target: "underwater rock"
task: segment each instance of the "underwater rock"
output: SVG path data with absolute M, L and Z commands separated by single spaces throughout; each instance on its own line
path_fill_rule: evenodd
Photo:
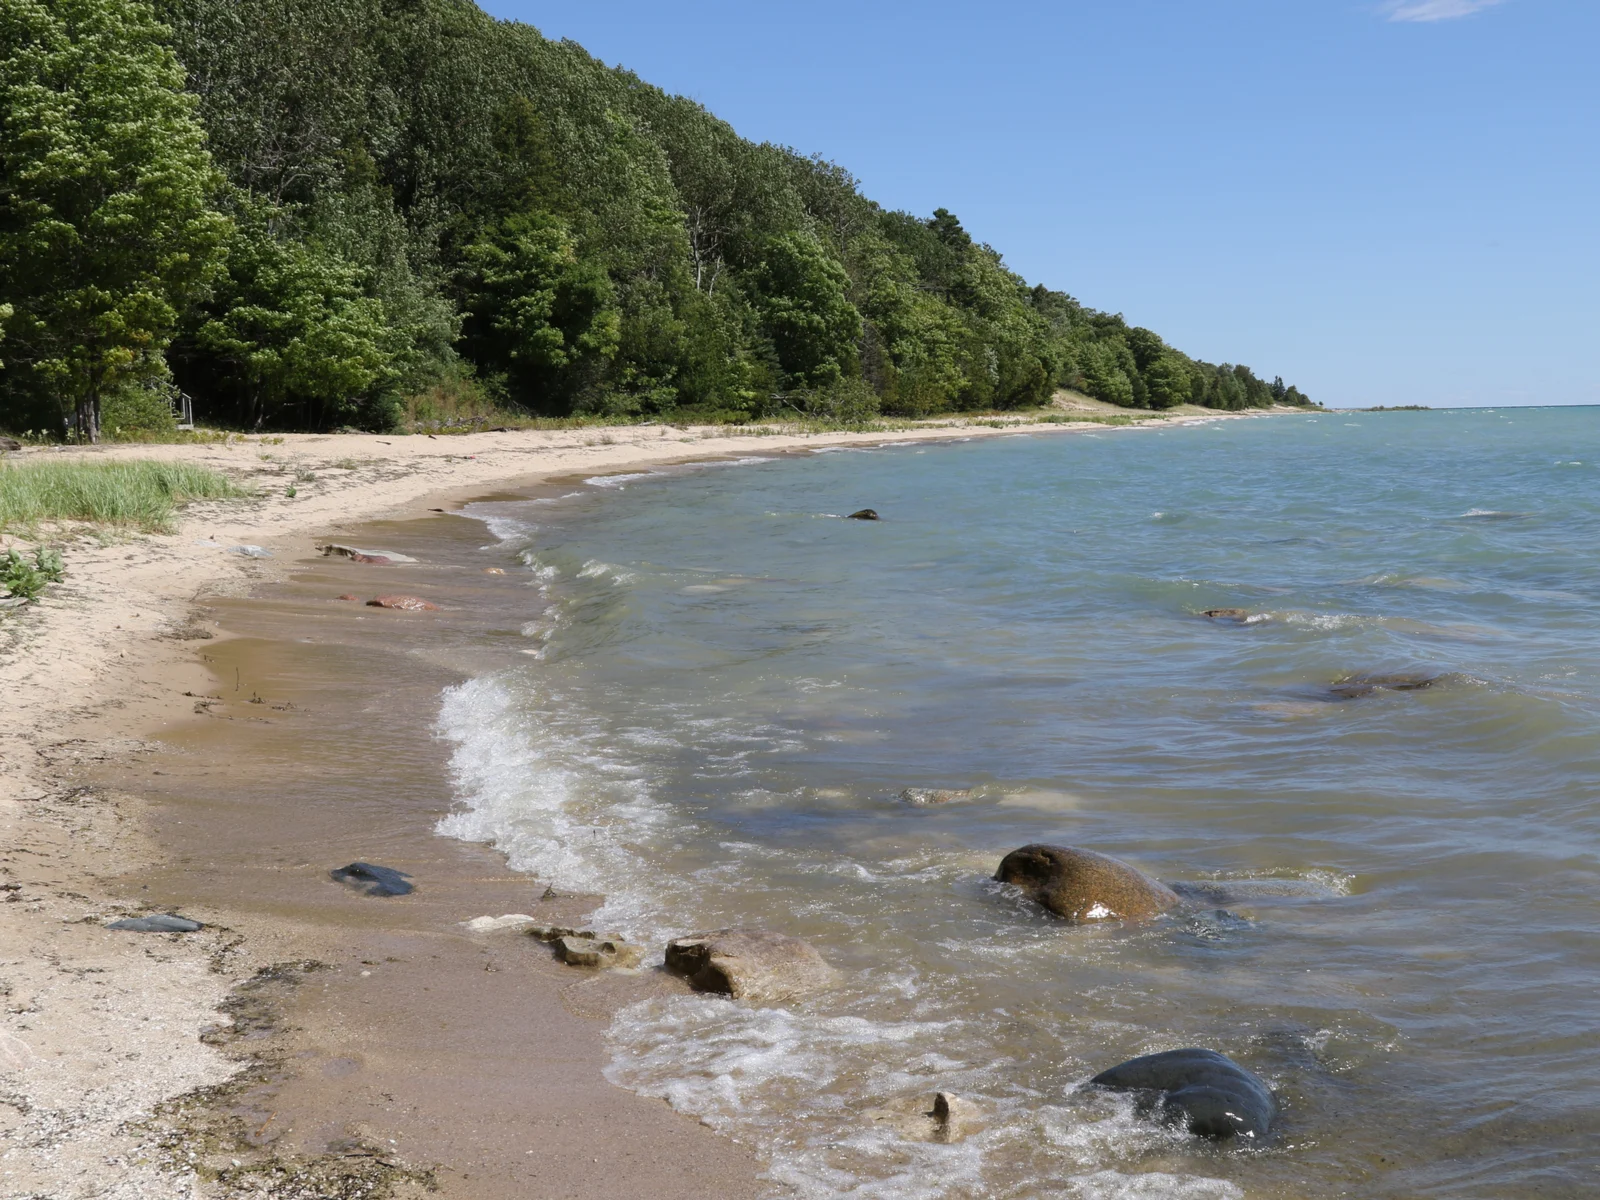
M 799 938 L 755 928 L 731 928 L 676 938 L 667 943 L 665 961 L 667 970 L 686 979 L 696 990 L 725 994 L 734 998 L 760 1002 L 782 1000 L 833 985 L 838 976 L 815 949 Z
M 414 889 L 407 874 L 391 868 L 364 862 L 358 861 L 330 871 L 330 875 L 334 880 L 360 888 L 369 896 L 395 896 L 408 894 Z
M 847 515 L 847 519 L 867 521 L 875 521 L 880 520 L 879 514 L 874 510 L 869 508 L 865 508 Z
M 1268 1086 L 1256 1076 L 1216 1051 L 1192 1048 L 1163 1052 L 1135 1058 L 1094 1076 L 1090 1083 L 1112 1090 L 1151 1093 L 1151 1108 L 1159 1102 L 1164 1120 L 1183 1124 L 1195 1135 L 1214 1138 L 1244 1137 L 1258 1140 L 1266 1136 L 1279 1109 Z
M 421 598 L 404 595 L 386 595 L 377 597 L 366 602 L 368 606 L 407 611 L 437 611 L 437 606 Z
M 1110 919 L 1148 920 L 1180 904 L 1179 897 L 1168 887 L 1119 859 L 1099 853 L 1057 845 L 1031 844 L 1005 855 L 994 878 L 1019 887 L 1035 901 L 1057 915 L 1076 922 Z
M 414 558 L 397 552 L 369 550 L 338 544 L 330 544 L 316 546 L 324 556 L 343 556 L 358 562 L 376 565 L 390 565 L 402 563 L 414 563 L 418 561 Z
M 906 803 L 918 806 L 938 805 L 963 800 L 970 799 L 973 793 L 973 789 L 937 789 L 905 788 L 899 794 L 899 798 Z
M 346 593 L 335 597 L 335 600 L 349 602 L 359 602 L 359 597 L 353 594 Z
M 1327 690 L 1329 697 L 1340 700 L 1358 699 L 1369 696 L 1378 691 L 1414 691 L 1426 689 L 1439 682 L 1441 676 L 1418 674 L 1360 674 L 1347 676 L 1335 681 Z
M 1223 621 L 1241 624 L 1247 623 L 1252 615 L 1248 610 L 1240 608 L 1217 608 L 1205 611 L 1200 615 L 1215 621 Z
M 184 933 L 197 931 L 203 928 L 202 923 L 172 914 L 158 914 L 144 917 L 124 919 L 108 924 L 106 928 L 116 930 L 137 932 Z

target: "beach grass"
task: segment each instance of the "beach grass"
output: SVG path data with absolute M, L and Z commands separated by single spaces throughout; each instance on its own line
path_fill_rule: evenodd
M 190 500 L 238 498 L 249 493 L 217 470 L 188 464 L 143 460 L 110 463 L 36 462 L 0 466 L 0 532 L 31 534 L 44 525 L 79 522 L 125 530 L 150 533 L 173 532 L 177 506 Z

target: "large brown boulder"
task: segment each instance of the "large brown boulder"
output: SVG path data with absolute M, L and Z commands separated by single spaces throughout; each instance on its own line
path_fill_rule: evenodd
M 1146 921 L 1177 906 L 1181 900 L 1171 889 L 1121 860 L 1094 852 L 1056 845 L 1032 844 L 1009 853 L 1002 861 L 994 879 L 1020 887 L 1032 899 L 1059 916 L 1077 922 L 1111 919 Z
M 734 998 L 762 1002 L 785 1000 L 833 985 L 838 975 L 812 946 L 798 938 L 757 928 L 732 928 L 674 938 L 666 947 L 665 968 L 687 980 L 697 990 L 725 994 Z

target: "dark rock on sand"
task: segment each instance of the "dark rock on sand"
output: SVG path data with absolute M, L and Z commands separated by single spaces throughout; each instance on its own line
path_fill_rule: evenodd
M 1362 674 L 1347 676 L 1335 681 L 1328 689 L 1329 696 L 1338 700 L 1347 700 L 1367 697 L 1379 691 L 1392 691 L 1403 692 L 1427 689 L 1437 683 L 1441 676 L 1419 674 Z
M 666 947 L 665 968 L 687 980 L 696 990 L 725 994 L 737 999 L 766 1002 L 788 999 L 832 985 L 838 976 L 815 949 L 799 938 L 755 928 L 731 928 L 672 939 Z
M 1214 1138 L 1244 1137 L 1257 1140 L 1266 1137 L 1279 1109 L 1266 1083 L 1222 1054 L 1204 1049 L 1182 1049 L 1138 1057 L 1096 1075 L 1090 1083 L 1113 1090 L 1148 1093 L 1151 1107 L 1159 1103 L 1163 1118 L 1175 1124 L 1182 1123 L 1194 1134 Z
M 202 923 L 172 914 L 159 914 L 142 917 L 119 920 L 106 925 L 108 929 L 137 932 L 178 933 L 194 932 L 203 928 Z
M 330 871 L 331 877 L 337 881 L 360 888 L 369 896 L 395 896 L 408 894 L 414 890 L 407 874 L 394 869 L 374 864 L 358 861 Z
M 367 601 L 367 606 L 371 606 L 404 611 L 437 611 L 437 606 L 421 598 L 405 595 L 383 595 Z
M 899 798 L 906 803 L 918 806 L 938 805 L 970 799 L 973 793 L 971 789 L 936 789 L 906 788 L 899 793 Z
M 1020 887 L 1032 899 L 1059 916 L 1077 922 L 1118 918 L 1138 921 L 1150 919 L 1180 904 L 1179 897 L 1169 888 L 1121 860 L 1094 852 L 1056 845 L 1032 844 L 1011 852 L 1002 861 L 994 879 Z
M 867 521 L 875 521 L 880 520 L 879 514 L 874 510 L 869 508 L 865 508 L 849 514 L 847 519 Z

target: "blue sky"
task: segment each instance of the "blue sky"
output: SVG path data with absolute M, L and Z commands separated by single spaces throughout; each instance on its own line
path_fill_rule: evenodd
M 820 153 L 849 168 L 877 202 L 925 215 L 946 206 L 1021 274 L 1154 329 L 1187 353 L 1282 375 L 1328 405 L 1600 403 L 1600 4 L 1593 0 L 1123 0 L 990 3 L 810 0 L 806 3 L 489 0 L 487 10 L 568 39 L 668 90 L 695 98 L 746 136 Z

